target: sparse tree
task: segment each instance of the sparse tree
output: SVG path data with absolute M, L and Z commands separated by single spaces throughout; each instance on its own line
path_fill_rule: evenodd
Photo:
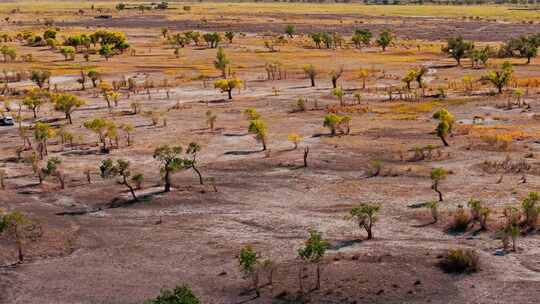
M 47 143 L 49 139 L 54 137 L 55 133 L 54 129 L 48 124 L 39 122 L 35 124 L 34 129 L 34 138 L 37 143 L 37 150 L 39 154 L 39 158 L 43 160 L 44 156 L 48 154 L 47 147 Z
M 134 126 L 130 123 L 125 123 L 120 125 L 120 129 L 124 132 L 126 136 L 127 146 L 131 146 L 132 142 L 132 134 L 134 130 Z
M 357 29 L 351 39 L 354 44 L 356 48 L 360 48 L 363 46 L 369 46 L 373 35 L 368 29 Z
M 57 157 L 52 157 L 47 160 L 47 163 L 45 167 L 41 169 L 43 178 L 45 178 L 49 176 L 51 176 L 55 177 L 58 181 L 60 185 L 61 189 L 65 189 L 65 178 L 63 173 L 60 169 L 59 166 L 61 165 L 62 161 Z
M 43 89 L 44 85 L 49 82 L 49 81 L 51 74 L 49 71 L 39 70 L 35 70 L 31 72 L 31 80 L 41 89 Z
M 509 83 L 513 76 L 513 70 L 510 64 L 507 63 L 503 64 L 503 68 L 500 70 L 493 70 L 488 72 L 484 77 L 486 79 L 494 85 L 497 89 L 499 94 L 503 93 L 503 88 Z
M 112 178 L 117 176 L 121 178 L 121 180 L 119 183 L 126 186 L 130 192 L 134 201 L 138 200 L 133 187 L 130 182 L 131 173 L 130 168 L 130 162 L 126 160 L 120 159 L 117 160 L 116 163 L 110 159 L 106 159 L 102 161 L 102 162 L 99 168 L 101 173 L 101 177 L 105 179 L 106 178 Z M 143 175 L 141 174 L 135 174 L 138 175 Z
M 155 149 L 154 152 L 153 157 L 161 163 L 161 167 L 160 169 L 163 176 L 164 181 L 165 185 L 164 192 L 170 192 L 171 186 L 171 176 L 172 174 L 185 168 L 184 161 L 181 157 L 182 150 L 183 150 L 181 146 L 176 146 L 162 145 Z
M 210 110 L 209 109 L 206 113 L 206 122 L 211 131 L 214 131 L 215 125 L 215 123 L 217 119 L 217 115 L 215 114 Z
M 332 89 L 332 94 L 338 98 L 341 107 L 342 106 L 344 105 L 343 96 L 344 98 L 344 92 L 342 88 L 340 87 Z
M 244 82 L 240 79 L 236 77 L 228 79 L 223 79 L 216 81 L 214 85 L 216 89 L 220 89 L 223 92 L 227 92 L 228 96 L 228 99 L 231 100 L 232 98 L 232 91 L 236 88 L 241 88 L 243 83 Z
M 230 64 L 230 60 L 227 58 L 223 48 L 219 47 L 217 52 L 216 59 L 214 62 L 214 67 L 222 72 L 222 76 L 223 78 L 227 77 L 227 68 Z
M 243 115 L 247 118 L 248 121 L 252 120 L 256 120 L 261 118 L 261 116 L 255 108 L 247 108 L 243 111 Z
M 54 94 L 51 99 L 54 105 L 55 110 L 63 112 L 68 120 L 69 124 L 72 124 L 72 113 L 78 108 L 84 105 L 85 101 L 79 98 L 74 95 L 67 93 L 62 93 L 58 94 Z
M 303 70 L 306 76 L 310 79 L 312 88 L 313 87 L 315 87 L 315 79 L 317 75 L 317 71 L 313 65 L 311 64 L 303 67 Z
M 28 93 L 23 100 L 22 103 L 25 106 L 33 112 L 33 117 L 36 118 L 39 111 L 42 106 L 47 103 L 50 97 L 50 95 L 46 91 L 39 89 L 33 89 L 28 92 Z
M 64 57 L 66 61 L 69 60 L 74 60 L 75 56 L 75 48 L 70 46 L 64 46 L 66 47 L 61 47 L 59 51 Z
M 84 123 L 84 127 L 92 131 L 98 135 L 99 142 L 102 144 L 101 150 L 104 152 L 108 152 L 107 142 L 107 138 L 113 138 L 116 133 L 116 126 L 114 122 L 103 118 L 95 118 Z
M 267 139 L 267 128 L 266 124 L 263 120 L 259 118 L 260 119 L 255 119 L 250 121 L 248 129 L 248 132 L 254 134 L 257 141 L 259 141 L 262 145 L 263 149 L 261 150 L 266 151 L 267 147 L 266 145 Z
M 337 87 L 337 82 L 342 75 L 343 73 L 343 67 L 341 67 L 337 70 L 334 70 L 330 73 L 333 89 L 336 89 Z
M 260 297 L 259 274 L 258 268 L 259 266 L 259 257 L 256 251 L 250 246 L 245 246 L 247 247 L 242 248 L 239 255 L 239 264 L 242 272 L 244 276 L 244 278 L 252 280 L 253 287 L 256 293 L 256 298 Z
M 37 225 L 21 212 L 15 211 L 0 214 L 0 233 L 15 242 L 17 249 L 18 263 L 24 262 L 24 252 L 23 247 L 26 241 L 35 239 L 41 235 L 41 227 Z
M 388 29 L 383 29 L 385 30 L 382 30 L 377 40 L 376 41 L 377 45 L 381 47 L 383 52 L 387 50 L 385 49 L 392 44 L 394 39 L 392 32 Z
M 235 36 L 235 33 L 231 31 L 228 31 L 224 33 L 225 38 L 230 42 L 228 43 L 232 43 Z
M 360 229 L 363 228 L 367 231 L 367 239 L 369 240 L 373 238 L 373 234 L 372 229 L 374 224 L 377 220 L 377 214 L 380 210 L 380 206 L 376 204 L 366 203 L 361 203 L 355 207 L 351 209 L 351 210 L 348 216 L 349 219 L 356 221 Z
M 525 219 L 523 223 L 532 229 L 536 229 L 537 224 L 540 212 L 540 208 L 539 204 L 540 198 L 538 192 L 530 192 L 527 197 L 523 200 L 521 205 Z
M 456 60 L 457 64 L 461 66 L 461 59 L 466 57 L 468 53 L 474 49 L 474 45 L 472 42 L 464 40 L 462 37 L 457 37 L 455 38 L 451 38 L 447 40 L 447 46 L 443 47 L 442 50 L 445 53 L 450 57 Z
M 285 34 L 289 36 L 289 38 L 293 39 L 296 30 L 294 25 L 290 24 L 289 24 L 285 26 L 285 31 L 284 29 Z
M 296 133 L 292 133 L 288 135 L 288 140 L 294 144 L 294 149 L 296 150 L 298 148 L 298 144 L 302 141 L 303 138 L 298 134 Z
M 90 78 L 91 81 L 94 88 L 97 88 L 98 83 L 97 83 L 101 78 L 100 74 L 95 70 L 91 69 L 93 70 L 89 70 L 87 74 L 88 78 Z
M 442 168 L 434 168 L 431 170 L 430 177 L 432 181 L 432 185 L 431 188 L 436 192 L 437 192 L 439 198 L 439 202 L 443 202 L 443 197 L 442 193 L 439 189 L 440 182 L 445 179 L 448 173 L 448 171 Z
M 369 71 L 366 69 L 361 69 L 359 73 L 359 76 L 362 80 L 362 89 L 365 89 L 366 87 L 366 81 L 369 76 Z
M 305 242 L 304 246 L 298 250 L 298 255 L 303 262 L 307 262 L 316 265 L 316 284 L 315 289 L 318 290 L 320 289 L 320 275 L 321 277 L 320 265 L 325 254 L 327 249 L 330 247 L 330 243 L 322 237 L 321 233 L 315 230 L 309 230 L 310 237 Z M 303 265 L 301 265 L 300 276 L 300 283 L 302 287 L 302 271 Z

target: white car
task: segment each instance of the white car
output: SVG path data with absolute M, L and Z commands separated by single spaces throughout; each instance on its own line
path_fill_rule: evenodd
M 10 126 L 14 125 L 14 119 L 10 116 L 7 116 L 0 118 L 0 125 L 6 126 Z

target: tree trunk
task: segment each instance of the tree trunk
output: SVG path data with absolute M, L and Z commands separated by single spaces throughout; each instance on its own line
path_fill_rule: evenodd
M 165 178 L 164 176 L 165 182 L 165 187 L 164 192 L 170 192 L 171 185 L 170 182 L 170 172 L 167 170 L 165 170 Z
M 22 246 L 22 242 L 17 235 L 16 245 L 17 243 L 18 257 L 18 262 L 21 263 L 24 261 L 24 256 Z
M 366 231 L 368 235 L 367 238 L 369 240 L 371 240 L 373 237 L 371 224 L 367 226 L 366 227 Z
M 309 151 L 309 147 L 305 147 L 304 151 L 304 155 L 303 159 L 304 163 L 304 168 L 307 168 L 308 166 L 307 160 L 308 158 Z
M 444 146 L 449 146 L 449 145 L 444 136 L 440 136 L 442 143 L 443 141 Z
M 311 83 L 311 87 L 315 87 L 315 78 L 314 77 L 310 77 Z
M 228 93 L 228 99 L 231 100 L 232 98 L 232 89 L 227 91 Z
M 192 166 L 192 169 L 195 171 L 199 178 L 200 185 L 201 185 L 205 184 L 203 183 L 203 179 L 201 174 L 199 170 L 194 166 Z
M 437 185 L 434 185 L 434 189 L 437 193 L 439 198 L 439 202 L 442 202 L 443 201 L 443 197 L 442 192 L 438 189 Z

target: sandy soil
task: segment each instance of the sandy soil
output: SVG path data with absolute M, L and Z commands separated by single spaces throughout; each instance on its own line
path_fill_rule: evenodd
M 382 56 L 373 47 L 362 52 L 323 50 L 303 56 L 295 43 L 276 53 L 256 52 L 262 45 L 259 35 L 248 36 L 225 46 L 238 76 L 247 82 L 246 89 L 234 93 L 233 102 L 224 101 L 225 95 L 193 78 L 200 70 L 211 69 L 216 50 L 185 47 L 182 60 L 175 60 L 159 39 L 159 27 L 167 26 L 173 29 L 238 29 L 254 33 L 282 29 L 284 22 L 253 26 L 248 23 L 206 24 L 204 28 L 190 21 L 170 21 L 153 15 L 99 21 L 101 26 L 125 28 L 130 40 L 144 54 L 135 56 L 121 55 L 107 62 L 97 57 L 90 63 L 104 69 L 104 81 L 119 80 L 122 75 L 141 74 L 157 81 L 166 78 L 178 80 L 167 99 L 165 89 L 151 89 L 151 100 L 146 94 L 124 95 L 111 112 L 92 88 L 82 92 L 76 82 L 77 70 L 54 76 L 60 88 L 84 98 L 88 103 L 75 112 L 70 130 L 85 137 L 82 144 L 62 149 L 56 139 L 50 141 L 50 154 L 63 158 L 62 168 L 67 176 L 67 189 L 61 190 L 52 178 L 40 186 L 29 165 L 15 160 L 15 146 L 22 144 L 15 127 L 0 127 L 0 167 L 7 172 L 6 191 L 0 191 L 0 208 L 21 210 L 43 226 L 43 237 L 26 245 L 27 258 L 24 264 L 11 265 L 16 257 L 13 242 L 0 240 L 0 303 L 139 303 L 158 294 L 160 289 L 188 283 L 204 303 L 297 303 L 299 262 L 297 254 L 311 228 L 321 231 L 332 244 L 322 264 L 322 289 L 308 293 L 305 303 L 537 303 L 540 296 L 540 237 L 536 231 L 518 239 L 518 252 L 495 256 L 502 243 L 496 232 L 502 223 L 502 207 L 516 205 L 530 192 L 540 190 L 539 125 L 533 115 L 540 111 L 537 88 L 531 88 L 525 98 L 531 109 L 506 110 L 496 106 L 511 99 L 511 88 L 502 96 L 487 94 L 493 89 L 480 83 L 473 95 L 451 88 L 446 99 L 427 98 L 422 101 L 388 101 L 384 89 L 389 85 L 401 85 L 400 78 L 407 69 L 423 64 L 432 67 L 426 81 L 431 95 L 437 87 L 468 74 L 479 76 L 486 71 L 466 67 L 446 67 L 450 61 L 439 53 L 419 52 L 420 61 L 410 59 L 409 51 L 395 48 Z M 484 41 L 499 40 L 514 34 L 536 30 L 537 26 L 478 22 L 467 22 L 457 29 L 455 21 L 408 18 L 394 26 L 399 36 L 442 39 L 451 33 L 464 33 L 466 37 Z M 152 158 L 153 149 L 163 143 L 186 145 L 193 140 L 201 144 L 200 167 L 204 177 L 214 177 L 217 193 L 209 182 L 201 186 L 192 171 L 182 171 L 173 176 L 173 192 L 163 193 L 158 163 Z M 351 134 L 331 137 L 321 123 L 328 107 L 339 103 L 330 93 L 328 70 L 344 64 L 345 74 L 339 82 L 346 91 L 345 101 L 353 107 Z M 248 244 L 275 262 L 274 284 L 262 288 L 262 297 L 255 300 L 238 268 L 238 250 Z M 95 137 L 81 123 L 94 117 L 106 117 L 118 123 L 129 122 L 135 126 L 133 146 L 127 147 L 122 136 L 121 147 L 108 154 L 100 153 Z M 107 158 L 131 160 L 133 171 L 144 173 L 146 178 L 139 202 L 129 203 L 128 191 L 113 180 L 102 180 L 98 175 L 99 162 Z M 447 233 L 456 206 L 466 203 L 473 196 L 493 209 L 488 231 L 478 232 L 477 224 L 464 234 Z M 481 272 L 451 276 L 436 266 L 447 249 L 458 247 L 473 248 L 480 254 Z M 513 140 L 508 149 L 499 149 L 481 140 L 478 135 L 464 133 L 478 114 L 487 118 L 484 127 L 499 131 L 523 131 L 527 135 Z M 362 201 L 382 205 L 373 240 L 365 241 L 365 233 L 345 217 L 351 208 Z M 432 225 L 428 210 L 412 207 L 436 198 L 429 175 L 432 167 L 444 167 L 452 172 L 440 185 L 446 199 L 441 205 L 441 221 Z M 265 153 L 250 133 L 242 111 L 250 106 L 257 109 L 268 124 L 270 152 Z M 436 125 L 431 113 L 444 106 L 456 116 L 458 131 L 449 139 L 450 147 L 443 147 L 433 132 Z M 523 160 L 532 166 L 526 173 L 505 172 L 503 182 L 497 183 L 503 173 L 483 170 L 484 161 L 502 161 L 508 156 L 515 161 Z M 264 63 L 273 59 L 285 61 L 292 72 L 287 80 L 265 81 Z M 167 126 L 150 124 L 150 118 L 131 114 L 131 101 L 140 101 L 144 108 L 166 112 Z M 368 66 L 375 67 L 361 105 L 353 105 L 353 92 L 362 91 L 356 70 Z M 303 63 L 316 61 L 321 70 L 314 89 L 298 69 Z M 532 65 L 515 65 L 518 78 L 540 76 L 540 66 L 534 59 Z M 43 52 L 38 63 L 56 66 L 59 54 L 21 46 L 22 52 Z M 421 160 L 414 160 L 414 148 L 433 145 L 441 154 Z M 39 116 L 57 126 L 64 123 L 62 114 L 45 107 Z M 209 109 L 218 115 L 215 132 L 207 129 L 205 114 Z M 327 29 L 349 32 L 353 27 L 316 28 L 298 24 L 299 32 Z M 314 267 L 305 266 L 305 287 L 314 287 Z M 292 131 L 305 137 L 297 150 L 286 138 Z M 307 98 L 307 112 L 292 111 L 299 97 Z M 381 175 L 370 177 L 373 161 L 382 162 Z M 170 66 L 188 71 L 189 77 L 171 76 Z M 309 146 L 309 167 L 302 168 L 303 147 Z M 83 20 L 69 25 L 97 26 L 94 20 Z M 91 168 L 93 184 L 87 184 L 84 169 Z M 23 108 L 27 125 L 32 123 L 29 111 Z M 414 22 L 423 24 L 418 32 L 410 30 Z M 373 29 L 385 26 L 383 17 L 381 24 L 365 24 Z M 28 86 L 28 82 L 9 84 L 13 87 Z M 369 105 L 369 114 L 359 110 Z M 280 88 L 276 96 L 272 88 Z

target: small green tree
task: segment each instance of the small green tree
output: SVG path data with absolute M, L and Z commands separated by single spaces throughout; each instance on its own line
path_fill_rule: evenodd
M 255 119 L 250 121 L 248 129 L 248 132 L 254 134 L 257 141 L 259 141 L 262 145 L 263 149 L 261 150 L 266 151 L 267 147 L 266 145 L 267 139 L 267 127 L 265 122 L 261 119 Z
M 303 262 L 307 262 L 316 265 L 316 290 L 320 289 L 320 275 L 321 277 L 320 265 L 325 254 L 330 245 L 328 241 L 323 238 L 321 233 L 315 230 L 309 230 L 309 238 L 305 242 L 304 246 L 298 250 L 298 255 Z M 302 277 L 302 273 L 303 265 L 301 265 L 300 270 L 300 277 L 299 275 L 301 290 L 303 290 Z
M 376 41 L 377 45 L 381 47 L 383 52 L 387 50 L 385 49 L 392 44 L 394 39 L 392 32 L 388 29 L 383 29 L 380 34 L 377 40 Z
M 248 245 L 241 249 L 239 257 L 239 264 L 242 272 L 244 276 L 244 278 L 252 280 L 253 287 L 256 293 L 256 298 L 260 297 L 259 282 L 259 274 L 258 270 L 259 262 L 259 257 L 256 251 L 252 247 Z
M 466 41 L 461 37 L 457 37 L 455 38 L 451 38 L 447 40 L 447 46 L 443 47 L 442 51 L 447 54 L 452 58 L 455 59 L 458 65 L 461 65 L 461 59 L 467 56 L 468 53 L 474 48 L 474 44 L 472 42 Z
M 158 295 L 155 299 L 151 299 L 144 302 L 144 304 L 201 304 L 200 300 L 195 296 L 189 286 L 185 285 L 180 286 L 176 286 L 173 290 L 166 289 L 162 289 L 159 296 Z
M 52 157 L 47 160 L 47 162 L 46 167 L 41 169 L 43 178 L 50 176 L 56 177 L 60 185 L 61 189 L 65 189 L 65 180 L 64 175 L 61 171 L 59 167 L 61 165 L 62 161 L 57 157 Z
M 439 198 L 439 202 L 443 202 L 443 197 L 442 193 L 439 189 L 440 182 L 445 179 L 448 173 L 448 171 L 442 168 L 434 168 L 431 170 L 430 177 L 432 181 L 432 185 L 431 188 L 436 192 L 437 192 Z
M 323 126 L 329 129 L 331 133 L 331 136 L 335 136 L 337 132 L 337 130 L 339 130 L 341 134 L 349 134 L 350 132 L 350 122 L 352 118 L 349 116 L 340 116 L 336 114 L 332 113 L 325 115 L 323 122 Z
M 306 76 L 310 79 L 312 88 L 313 87 L 315 87 L 315 79 L 317 75 L 317 71 L 313 65 L 311 64 L 303 67 L 303 70 Z
M 96 82 L 101 79 L 101 75 L 95 70 L 91 69 L 93 70 L 89 70 L 87 74 L 88 77 L 91 81 L 94 88 L 97 88 L 98 83 Z
M 510 64 L 506 62 L 501 70 L 493 70 L 488 72 L 484 77 L 486 79 L 491 83 L 497 88 L 499 95 L 503 92 L 504 87 L 509 83 L 513 76 L 513 70 Z
M 103 57 L 108 61 L 109 59 L 110 58 L 114 56 L 114 51 L 111 47 L 111 46 L 107 44 L 103 44 L 99 50 L 99 55 Z
M 285 26 L 285 31 L 284 29 L 285 34 L 286 34 L 292 39 L 294 37 L 295 31 L 296 30 L 294 25 L 290 24 L 289 24 Z
M 16 59 L 17 55 L 16 50 L 13 48 L 4 45 L 0 47 L 0 52 L 3 56 L 4 60 L 4 62 L 14 61 Z
M 235 33 L 231 31 L 228 31 L 224 33 L 225 38 L 230 42 L 228 43 L 232 43 L 235 36 Z
M 222 72 L 222 76 L 223 78 L 227 77 L 227 68 L 231 61 L 227 58 L 223 48 L 219 47 L 216 55 L 216 59 L 214 62 L 214 67 Z
M 49 82 L 51 74 L 49 71 L 39 70 L 33 70 L 31 73 L 31 80 L 41 89 L 43 89 L 44 85 Z
M 332 94 L 336 97 L 337 97 L 340 103 L 340 106 L 343 106 L 344 104 L 343 100 L 344 94 L 343 88 L 339 87 L 337 88 L 332 89 Z
M 64 57 L 66 61 L 69 60 L 74 60 L 75 56 L 75 48 L 70 46 L 60 47 L 59 51 Z
M 536 192 L 530 192 L 527 197 L 523 200 L 521 205 L 524 217 L 525 215 L 524 223 L 532 229 L 536 229 L 537 224 L 540 211 L 540 207 L 538 203 L 540 200 L 539 194 Z
M 450 113 L 447 109 L 441 109 L 433 114 L 433 118 L 440 120 L 435 130 L 437 135 L 441 140 L 445 146 L 449 146 L 448 142 L 447 142 L 446 138 L 452 131 L 453 125 L 455 121 L 454 115 Z
M 18 262 L 21 263 L 24 261 L 24 252 L 23 247 L 26 241 L 35 239 L 40 236 L 40 227 L 30 220 L 27 216 L 20 212 L 16 211 L 5 213 L 0 213 L 0 234 L 15 242 L 17 250 Z
M 130 182 L 131 173 L 130 168 L 130 162 L 126 160 L 118 159 L 115 164 L 114 161 L 110 159 L 104 159 L 99 168 L 101 173 L 101 177 L 105 179 L 112 178 L 118 176 L 121 178 L 120 184 L 124 185 L 127 187 L 135 201 L 138 200 L 133 187 Z M 142 174 L 134 174 L 133 178 L 137 176 L 137 179 L 141 180 L 144 178 Z
M 153 157 L 161 163 L 161 167 L 160 170 L 163 176 L 165 186 L 164 192 L 170 192 L 171 186 L 171 175 L 176 172 L 185 169 L 184 159 L 180 157 L 183 150 L 181 146 L 176 146 L 162 145 L 155 149 L 154 152 Z
M 357 29 L 351 39 L 356 48 L 360 48 L 363 46 L 369 46 L 373 35 L 368 29 Z
M 369 203 L 362 203 L 351 209 L 348 218 L 357 222 L 359 228 L 364 228 L 367 233 L 367 239 L 369 240 L 373 238 L 372 228 L 374 223 L 377 221 L 377 214 L 380 209 L 380 205 L 373 204 Z

